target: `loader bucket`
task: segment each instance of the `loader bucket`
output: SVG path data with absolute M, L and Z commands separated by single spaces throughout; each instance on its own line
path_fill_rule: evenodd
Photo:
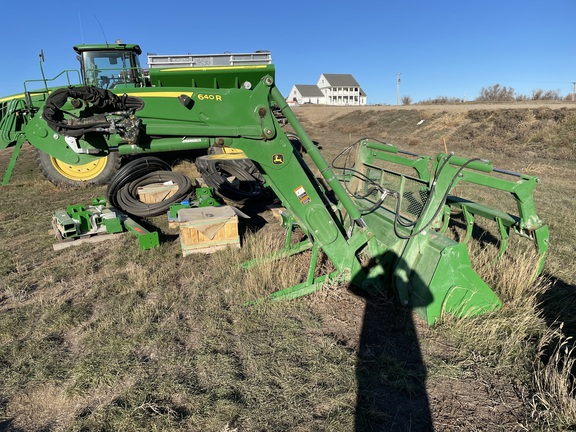
M 482 220 L 490 221 L 497 227 L 495 235 L 500 237 L 495 260 L 505 254 L 510 234 L 514 233 L 532 242 L 540 256 L 540 262 L 534 272 L 536 276 L 542 269 L 548 246 L 548 230 L 536 214 L 532 195 L 538 178 L 494 168 L 489 160 L 465 159 L 449 154 L 440 154 L 433 158 L 403 151 L 391 145 L 363 139 L 335 159 L 333 167 L 340 170 L 341 178 L 373 235 L 368 243 L 368 251 L 375 265 L 371 267 L 364 285 L 383 286 L 391 283 L 403 305 L 413 307 L 428 324 L 433 324 L 445 314 L 460 316 L 475 315 L 502 307 L 497 296 L 472 268 L 466 244 L 479 229 L 478 222 Z M 461 193 L 470 185 L 490 189 L 491 193 L 502 193 L 509 197 L 516 211 L 514 214 L 464 198 Z M 459 236 L 453 235 L 451 227 L 458 223 L 464 226 L 464 233 Z M 349 162 L 353 150 L 358 151 L 354 166 L 340 162 L 344 157 Z

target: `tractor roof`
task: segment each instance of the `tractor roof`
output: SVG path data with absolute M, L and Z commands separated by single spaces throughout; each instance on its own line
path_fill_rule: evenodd
M 142 51 L 139 45 L 135 44 L 122 44 L 88 44 L 76 45 L 72 48 L 79 54 L 86 51 L 98 51 L 111 50 L 134 51 L 138 55 L 140 55 Z

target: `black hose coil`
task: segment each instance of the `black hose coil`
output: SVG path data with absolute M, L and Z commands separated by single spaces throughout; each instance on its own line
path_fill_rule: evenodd
M 158 216 L 168 211 L 171 205 L 177 201 L 181 201 L 189 195 L 192 190 L 193 186 L 189 178 L 180 173 L 169 171 L 154 171 L 124 185 L 118 192 L 116 196 L 119 205 L 125 212 L 135 216 L 144 217 Z M 179 186 L 175 194 L 169 198 L 156 203 L 147 204 L 140 201 L 138 197 L 138 188 L 152 184 L 169 182 L 171 181 Z
M 122 167 L 110 182 L 107 191 L 107 200 L 112 206 L 117 207 L 129 214 L 142 217 L 159 215 L 168 210 L 173 203 L 184 199 L 192 190 L 193 186 L 189 178 L 182 174 L 171 171 L 171 167 L 164 161 L 156 157 L 143 157 L 134 160 Z M 163 183 L 171 181 L 179 185 L 178 191 L 171 197 L 158 203 L 151 204 L 143 203 L 138 199 L 137 188 L 154 183 Z
M 125 184 L 135 180 L 151 172 L 158 171 L 171 171 L 171 167 L 164 160 L 152 156 L 148 157 L 142 157 L 134 160 L 128 163 L 118 170 L 116 174 L 109 183 L 107 191 L 107 201 L 115 207 L 120 207 L 116 198 L 118 192 Z

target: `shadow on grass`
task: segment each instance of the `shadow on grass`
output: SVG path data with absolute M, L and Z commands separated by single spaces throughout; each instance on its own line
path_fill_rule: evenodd
M 0 420 L 0 432 L 25 432 L 23 429 L 17 428 L 13 425 L 13 419 L 7 419 L 3 420 Z
M 563 323 L 563 333 L 569 337 L 576 338 L 576 315 L 574 311 L 576 311 L 576 286 L 554 277 L 545 275 L 545 277 L 550 279 L 552 283 L 550 288 L 541 294 L 538 299 L 539 309 L 548 326 L 556 326 Z
M 428 397 L 425 386 L 426 373 L 410 309 L 399 306 L 396 301 L 375 297 L 365 292 L 357 292 L 366 299 L 366 304 L 358 356 L 357 374 L 358 394 L 355 421 L 355 432 L 374 431 L 433 431 Z
M 411 309 L 400 305 L 398 300 L 389 290 L 379 293 L 373 293 L 350 286 L 350 291 L 365 299 L 365 308 L 359 346 L 357 367 L 356 371 L 358 390 L 355 418 L 355 432 L 376 431 L 402 431 L 423 432 L 434 431 L 425 383 L 427 374 L 420 347 Z M 427 306 L 431 301 L 431 293 L 423 295 L 423 304 L 417 306 Z

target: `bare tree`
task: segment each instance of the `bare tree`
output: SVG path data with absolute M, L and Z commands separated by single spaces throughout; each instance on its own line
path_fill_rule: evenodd
M 559 100 L 561 99 L 559 90 L 550 90 L 546 91 L 541 89 L 537 89 L 532 91 L 532 99 L 535 100 Z
M 499 84 L 495 84 L 488 87 L 481 88 L 480 96 L 475 100 L 480 101 L 513 101 L 514 99 L 515 90 L 511 87 L 502 86 Z

